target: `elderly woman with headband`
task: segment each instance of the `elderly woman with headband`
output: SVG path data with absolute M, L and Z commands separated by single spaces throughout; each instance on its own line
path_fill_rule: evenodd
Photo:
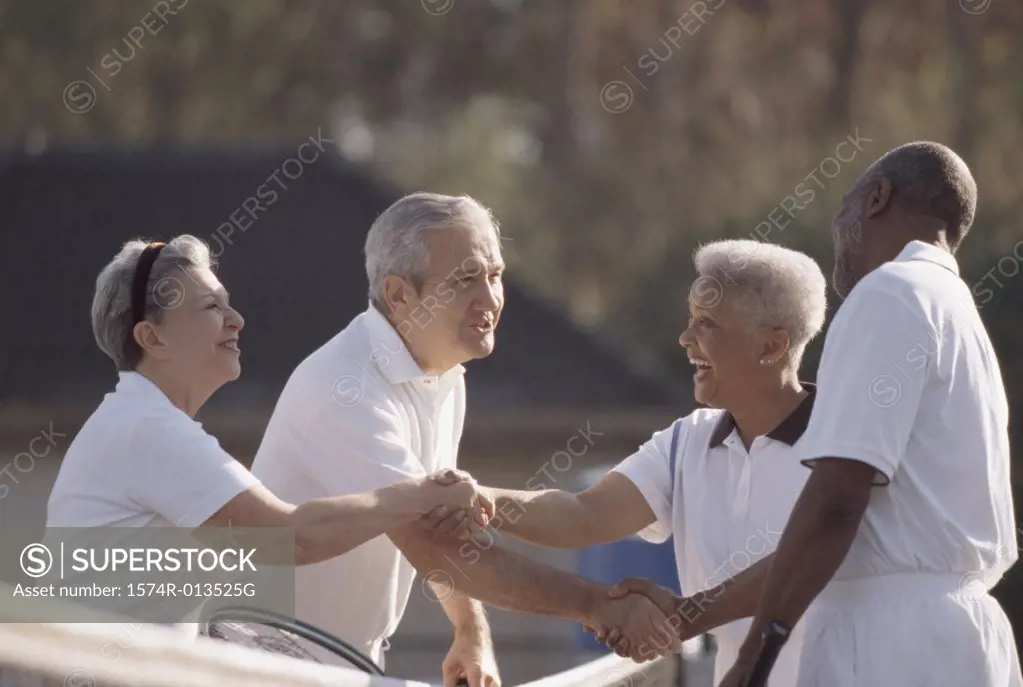
M 229 303 L 229 294 L 215 276 L 208 247 L 194 236 L 181 235 L 166 244 L 129 241 L 98 276 L 92 310 L 92 324 L 97 345 L 116 365 L 120 380 L 81 428 L 64 458 L 48 504 L 47 527 L 172 526 L 191 529 L 207 525 L 290 528 L 296 535 L 295 564 L 309 564 L 338 556 L 404 522 L 412 521 L 440 506 L 470 511 L 479 527 L 486 522 L 492 506 L 463 475 L 414 479 L 370 492 L 291 504 L 278 499 L 193 419 L 210 395 L 240 375 L 240 334 L 245 320 Z
M 678 340 L 696 369 L 693 380 L 696 400 L 704 406 L 659 431 L 588 490 L 575 494 L 557 490 L 516 491 L 484 487 L 500 508 L 515 508 L 522 516 L 502 522 L 502 530 L 533 543 L 556 548 L 584 548 L 623 539 L 634 534 L 659 543 L 673 535 L 679 578 L 685 600 L 645 580 L 625 580 L 612 595 L 643 593 L 659 606 L 682 641 L 711 630 L 718 643 L 717 678 L 731 666 L 750 624 L 736 594 L 715 605 L 717 586 L 729 586 L 742 571 L 772 552 L 810 471 L 799 463 L 795 449 L 808 423 L 815 395 L 814 385 L 799 381 L 799 367 L 807 345 L 823 327 L 826 307 L 826 281 L 817 263 L 807 255 L 775 245 L 751 241 L 720 241 L 703 246 L 694 256 L 698 276 L 690 291 L 688 325 Z M 794 686 L 798 666 L 800 634 L 799 626 L 783 651 L 770 683 L 774 687 Z M 613 627 L 592 628 L 621 654 L 645 661 L 656 657 L 665 646 L 628 647 Z

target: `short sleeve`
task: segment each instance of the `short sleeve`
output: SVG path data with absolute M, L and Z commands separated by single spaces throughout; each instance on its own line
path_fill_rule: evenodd
M 348 407 L 333 403 L 324 404 L 305 423 L 295 449 L 297 458 L 307 473 L 332 496 L 369 491 L 386 487 L 405 480 L 425 476 L 426 471 L 418 457 L 411 450 L 407 430 L 396 406 L 387 400 L 367 397 L 359 405 Z
M 216 438 L 205 432 L 198 423 L 186 420 L 155 418 L 141 422 L 132 439 L 134 458 L 135 478 L 130 481 L 129 497 L 139 505 L 158 514 L 178 527 L 193 529 L 202 524 L 236 496 L 259 482 L 244 466 L 223 450 Z
M 901 300 L 898 296 L 874 289 L 868 289 L 852 296 L 838 313 L 828 332 L 819 369 L 817 395 L 808 428 L 800 444 L 799 454 L 803 464 L 813 468 L 813 460 L 824 458 L 854 459 L 876 468 L 875 485 L 887 485 L 901 464 L 918 411 L 923 390 L 933 365 L 936 348 L 941 342 L 925 316 Z
M 671 469 L 670 449 L 675 424 L 668 428 L 655 433 L 637 451 L 612 469 L 625 476 L 638 488 L 656 517 L 656 521 L 636 534 L 645 540 L 660 544 L 665 541 L 673 534 L 673 500 L 674 478 Z M 684 446 L 685 425 L 679 420 L 680 429 L 678 447 Z

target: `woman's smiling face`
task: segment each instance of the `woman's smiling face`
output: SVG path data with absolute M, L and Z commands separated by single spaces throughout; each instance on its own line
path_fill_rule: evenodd
M 728 408 L 731 401 L 743 394 L 743 390 L 754 376 L 763 374 L 763 367 L 760 363 L 765 345 L 756 332 L 751 331 L 735 291 L 721 289 L 717 298 L 695 297 L 691 295 L 689 302 L 689 320 L 687 328 L 679 337 L 679 343 L 687 352 L 690 361 L 697 368 L 693 378 L 695 399 L 700 403 L 715 408 Z

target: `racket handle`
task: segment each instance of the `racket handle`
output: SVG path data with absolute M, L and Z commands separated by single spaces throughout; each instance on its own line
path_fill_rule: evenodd
M 760 652 L 745 687 L 766 687 L 769 675 L 782 649 L 789 637 L 790 631 L 788 627 L 777 621 L 771 621 L 764 633 Z

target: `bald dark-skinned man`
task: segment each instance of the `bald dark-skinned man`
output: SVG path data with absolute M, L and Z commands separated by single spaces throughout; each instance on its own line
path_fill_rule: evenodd
M 828 331 L 818 375 L 818 395 L 802 445 L 801 460 L 813 470 L 791 515 L 774 555 L 750 569 L 734 588 L 737 593 L 759 592 L 753 622 L 739 658 L 721 685 L 743 687 L 761 648 L 763 634 L 773 620 L 791 628 L 805 615 L 805 636 L 797 687 L 1018 687 L 1023 684 L 1012 629 L 1001 607 L 988 592 L 1017 560 L 1014 511 L 1011 496 L 1007 401 L 997 360 L 968 285 L 961 279 L 955 255 L 972 225 L 976 207 L 976 185 L 966 164 L 949 147 L 921 141 L 893 149 L 869 167 L 845 197 L 832 229 L 835 248 L 834 288 L 844 301 Z

